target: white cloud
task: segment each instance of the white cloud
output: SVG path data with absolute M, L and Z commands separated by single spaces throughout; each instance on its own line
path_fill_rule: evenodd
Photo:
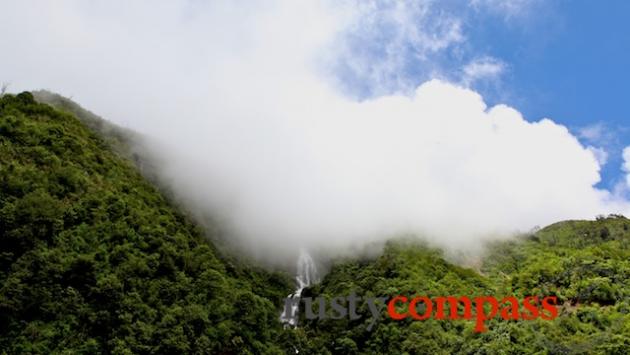
M 500 105 L 489 109 L 477 92 L 441 81 L 428 81 L 408 95 L 384 95 L 360 102 L 348 98 L 329 86 L 329 80 L 321 75 L 321 55 L 332 48 L 364 12 L 328 7 L 319 2 L 278 1 L 252 7 L 238 3 L 160 2 L 19 2 L 14 2 L 0 13 L 0 40 L 3 44 L 0 71 L 19 89 L 44 87 L 70 94 L 93 111 L 162 141 L 153 152 L 160 157 L 162 175 L 172 184 L 174 191 L 200 214 L 220 214 L 251 251 L 274 256 L 291 254 L 302 246 L 332 250 L 405 231 L 428 234 L 437 243 L 463 249 L 478 244 L 481 236 L 504 234 L 569 218 L 591 218 L 600 213 L 628 211 L 626 201 L 616 200 L 610 192 L 593 187 L 600 180 L 597 156 L 565 128 L 548 119 L 528 123 L 515 109 Z M 428 52 L 458 39 L 447 30 L 444 40 L 425 45 Z M 395 29 L 395 36 L 421 36 L 412 29 Z M 398 11 L 395 16 L 408 16 L 406 12 Z M 10 34 L 19 27 L 19 36 Z
M 506 70 L 506 64 L 502 61 L 496 58 L 485 56 L 474 60 L 465 65 L 462 69 L 462 83 L 466 86 L 470 86 L 476 82 L 482 80 L 496 80 Z
M 332 48 L 334 52 L 332 62 L 334 69 L 343 73 L 343 80 L 350 80 L 352 85 L 366 85 L 371 97 L 394 92 L 412 92 L 419 82 L 440 74 L 441 70 L 438 58 L 445 53 L 458 47 L 464 40 L 462 14 L 445 11 L 431 1 L 352 1 L 353 14 Z
M 496 81 L 508 66 L 501 59 L 473 51 L 466 40 L 468 31 L 474 26 L 480 12 L 493 14 L 498 13 L 512 19 L 523 17 L 536 1 L 515 0 L 498 2 L 483 0 L 473 0 L 466 6 L 455 6 L 446 2 L 438 2 L 429 0 L 389 1 L 368 0 L 364 1 L 350 1 L 346 4 L 352 13 L 331 49 L 334 54 L 329 57 L 331 66 L 340 79 L 341 86 L 354 96 L 362 98 L 397 93 L 411 94 L 417 85 L 432 78 L 461 83 L 471 87 L 483 80 Z
M 607 163 L 608 159 L 608 154 L 606 150 L 600 147 L 595 147 L 590 145 L 586 147 L 594 156 L 600 166 L 600 167 L 605 165 Z
M 471 6 L 480 10 L 490 11 L 501 15 L 508 19 L 510 19 L 518 16 L 522 16 L 532 8 L 532 6 L 540 2 L 540 0 L 470 0 Z
M 623 155 L 622 153 L 623 159 L 623 169 L 627 174 L 626 179 L 626 183 L 629 189 L 630 187 L 630 145 L 623 150 Z
M 606 139 L 609 135 L 606 128 L 603 123 L 599 122 L 594 124 L 593 124 L 582 127 L 578 129 L 578 136 L 590 142 L 598 143 L 602 141 L 602 139 Z

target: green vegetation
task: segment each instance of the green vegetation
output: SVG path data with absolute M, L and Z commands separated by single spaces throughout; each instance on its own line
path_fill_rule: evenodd
M 514 294 L 519 300 L 529 295 L 558 296 L 560 314 L 555 320 L 489 320 L 487 332 L 474 333 L 474 320 L 395 321 L 383 316 L 370 331 L 371 311 L 361 302 L 358 311 L 362 319 L 301 320 L 299 329 L 284 330 L 278 320 L 283 299 L 293 288 L 285 274 L 270 272 L 235 259 L 216 249 L 208 240 L 221 240 L 221 235 L 205 235 L 138 171 L 138 156 L 126 142 L 138 136 L 110 124 L 68 100 L 49 93 L 37 92 L 35 96 L 57 108 L 36 102 L 30 93 L 0 96 L 0 353 L 85 353 L 140 354 L 159 353 L 244 354 L 295 353 L 296 348 L 302 354 L 529 354 L 629 354 L 630 350 L 630 220 L 617 216 L 589 221 L 562 222 L 514 240 L 492 243 L 478 271 L 448 262 L 442 252 L 412 239 L 390 241 L 379 257 L 337 261 L 321 283 L 305 290 L 304 296 L 330 298 L 355 293 L 362 297 L 405 296 L 492 295 L 498 298 Z
M 514 295 L 520 300 L 527 296 L 557 296 L 559 301 L 559 316 L 553 320 L 503 320 L 499 317 L 486 323 L 489 330 L 483 333 L 473 332 L 474 320 L 434 320 L 417 321 L 412 319 L 397 321 L 384 317 L 369 332 L 370 313 L 367 307 L 360 308 L 361 319 L 356 321 L 342 320 L 302 320 L 303 328 L 296 332 L 305 353 L 358 354 L 453 354 L 521 354 L 532 353 L 565 354 L 630 354 L 630 220 L 619 215 L 592 221 L 572 221 L 555 224 L 531 235 L 507 242 L 498 242 L 491 245 L 479 272 L 457 266 L 446 262 L 440 251 L 406 240 L 388 243 L 382 255 L 371 261 L 346 261 L 334 266 L 323 282 L 304 292 L 312 297 L 345 295 L 354 290 L 360 297 L 427 295 L 431 297 L 453 295 L 483 296 L 492 295 L 499 299 Z
M 0 98 L 0 349 L 6 353 L 117 353 L 281 353 L 281 349 L 273 343 L 283 330 L 277 320 L 282 299 L 291 289 L 286 277 L 246 266 L 221 256 L 186 217 L 175 211 L 165 198 L 138 173 L 131 162 L 112 150 L 108 142 L 87 128 L 74 116 L 35 102 L 30 93 L 6 95 Z

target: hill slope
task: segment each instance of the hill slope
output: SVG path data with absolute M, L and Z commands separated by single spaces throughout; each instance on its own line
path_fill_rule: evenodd
M 35 102 L 30 92 L 16 95 L 4 95 L 0 100 L 0 348 L 8 353 L 96 353 L 261 353 L 281 351 L 274 343 L 281 330 L 277 317 L 281 300 L 290 290 L 286 277 L 243 266 L 235 261 L 222 258 L 196 227 L 170 206 L 163 196 L 140 175 L 130 162 L 112 150 L 111 146 L 73 116 Z
M 278 321 L 279 307 L 292 286 L 284 275 L 261 270 L 234 259 L 217 250 L 185 215 L 178 211 L 134 166 L 140 161 L 127 143 L 135 134 L 117 128 L 70 101 L 50 93 L 38 92 L 35 97 L 56 107 L 36 103 L 30 93 L 0 96 L 0 353 L 111 353 L 115 354 L 148 353 L 262 354 L 275 353 L 330 354 L 422 354 L 426 353 L 505 354 L 547 353 L 552 354 L 630 354 L 630 220 L 617 215 L 592 221 L 563 221 L 525 237 L 491 244 L 477 271 L 449 263 L 442 253 L 412 238 L 390 241 L 380 257 L 337 260 L 321 283 L 305 290 L 304 297 L 336 297 L 354 293 L 362 297 L 481 295 L 524 297 L 528 295 L 558 296 L 560 313 L 556 320 L 488 320 L 488 332 L 475 333 L 473 321 L 457 320 L 394 321 L 383 316 L 371 325 L 370 308 L 363 304 L 358 309 L 361 319 L 306 320 L 303 311 L 299 329 L 283 329 Z
M 366 296 L 427 295 L 431 297 L 455 295 L 480 296 L 491 295 L 499 299 L 512 295 L 521 300 L 527 296 L 558 296 L 559 316 L 553 320 L 503 320 L 498 317 L 486 323 L 489 330 L 483 333 L 474 333 L 474 320 L 430 320 L 418 321 L 408 318 L 398 322 L 383 316 L 369 332 L 370 312 L 365 306 L 359 308 L 360 320 L 302 320 L 304 327 L 297 333 L 303 352 L 310 353 L 354 354 L 396 353 L 415 354 L 429 353 L 434 354 L 524 354 L 537 353 L 560 354 L 630 354 L 630 221 L 620 215 L 594 221 L 573 221 L 558 223 L 530 235 L 511 241 L 494 243 L 484 258 L 481 273 L 453 265 L 445 261 L 441 252 L 414 241 L 392 241 L 387 245 L 383 254 L 374 260 L 350 260 L 337 264 L 320 284 L 304 292 L 307 296 L 329 298 L 355 291 L 360 296 Z

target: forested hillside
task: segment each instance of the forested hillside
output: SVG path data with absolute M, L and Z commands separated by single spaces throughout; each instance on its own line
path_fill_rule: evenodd
M 305 320 L 303 308 L 298 329 L 283 329 L 278 319 L 283 300 L 294 286 L 285 274 L 267 271 L 217 250 L 209 240 L 221 239 L 200 229 L 138 171 L 136 155 L 126 143 L 135 134 L 121 130 L 62 97 L 40 92 L 35 96 L 56 106 L 37 103 L 30 93 L 0 96 L 0 354 L 103 353 L 120 354 L 181 353 L 214 354 L 333 354 L 545 354 L 629 354 L 630 346 L 630 220 L 618 215 L 591 221 L 565 221 L 518 238 L 491 244 L 476 268 L 467 268 L 448 261 L 443 252 L 412 238 L 391 240 L 379 257 L 336 260 L 322 282 L 305 290 L 303 297 L 337 297 L 355 293 L 361 297 L 492 295 L 496 297 L 557 296 L 560 315 L 553 320 L 488 320 L 486 332 L 474 332 L 474 320 L 392 320 L 384 315 L 371 326 L 370 310 L 363 304 L 357 309 L 362 319 Z
M 381 256 L 374 260 L 350 260 L 337 264 L 320 284 L 305 292 L 308 296 L 329 298 L 355 291 L 360 296 L 366 296 L 427 295 L 431 297 L 453 295 L 483 296 L 489 294 L 499 299 L 510 295 L 522 300 L 525 296 L 558 296 L 559 316 L 553 320 L 504 320 L 499 317 L 487 322 L 488 332 L 474 333 L 475 322 L 467 320 L 416 320 L 409 318 L 397 322 L 384 316 L 369 332 L 370 312 L 365 306 L 359 308 L 360 320 L 302 320 L 304 328 L 299 332 L 306 353 L 359 354 L 392 353 L 399 354 L 531 354 L 630 354 L 630 220 L 618 215 L 591 221 L 571 221 L 558 223 L 532 234 L 511 241 L 493 243 L 484 259 L 481 270 L 466 269 L 446 262 L 442 252 L 417 242 L 406 240 L 389 242 Z
M 282 329 L 277 319 L 282 299 L 291 289 L 286 277 L 243 265 L 235 260 L 222 257 L 187 218 L 174 209 L 164 197 L 139 174 L 130 161 L 111 148 L 112 140 L 99 136 L 72 115 L 35 102 L 31 94 L 26 92 L 16 96 L 6 95 L 0 98 L 0 351 L 8 354 L 25 353 L 111 353 L 115 354 L 150 353 L 264 353 L 281 351 L 274 344 Z

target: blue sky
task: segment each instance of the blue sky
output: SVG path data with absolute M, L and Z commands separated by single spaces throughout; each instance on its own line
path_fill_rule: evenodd
M 426 80 L 437 78 L 469 87 L 480 93 L 489 105 L 505 103 L 517 109 L 531 122 L 547 117 L 568 127 L 584 144 L 606 152 L 607 159 L 602 168 L 602 181 L 598 186 L 612 191 L 626 177 L 621 168 L 623 147 L 630 145 L 629 105 L 630 57 L 630 2 L 622 0 L 591 1 L 495 0 L 397 1 L 355 1 L 339 2 L 352 12 L 356 21 L 342 26 L 336 42 L 329 44 L 329 61 L 323 65 L 346 94 L 360 99 L 413 90 Z M 3 43 L 9 54 L 1 59 L 3 65 L 0 80 L 11 83 L 14 90 L 44 87 L 83 99 L 89 105 L 99 93 L 88 94 L 76 79 L 60 73 L 76 71 L 77 66 L 38 61 L 40 57 L 73 58 L 66 63 L 94 65 L 113 71 L 134 67 L 135 62 L 149 58 L 158 73 L 183 58 L 177 51 L 193 53 L 211 42 L 205 32 L 212 24 L 197 25 L 194 34 L 188 32 L 184 38 L 200 37 L 191 49 L 171 50 L 165 45 L 147 49 L 136 41 L 143 38 L 145 44 L 163 40 L 163 36 L 175 38 L 213 10 L 216 5 L 192 2 L 165 2 L 150 8 L 147 19 L 140 22 L 133 14 L 147 11 L 147 4 L 126 5 L 121 17 L 117 7 L 102 3 L 88 6 L 78 1 L 69 0 L 59 3 L 52 2 L 36 5 L 28 2 L 8 8 L 0 27 L 6 35 L 19 26 L 29 45 L 12 44 L 9 36 Z M 90 57 L 112 52 L 135 53 L 136 58 L 120 57 L 120 64 L 91 62 Z M 248 10 L 233 12 L 247 15 L 237 21 L 247 24 L 274 7 L 242 5 Z M 297 5 L 293 11 L 296 19 L 310 16 L 314 33 L 329 26 Z M 315 13 L 323 3 L 333 15 L 342 11 L 333 3 L 321 2 L 310 9 Z M 203 56 L 193 55 L 187 61 L 197 61 L 190 68 L 203 68 Z M 287 17 L 275 17 L 278 22 L 294 26 L 302 24 Z M 175 57 L 164 63 L 155 60 L 154 48 L 165 58 Z M 171 29 L 156 33 L 154 22 Z M 233 47 L 244 42 L 232 35 Z M 108 111 L 112 105 L 103 104 L 102 109 Z M 129 116 L 122 111 L 111 116 Z
M 593 152 L 599 163 L 599 182 L 593 186 L 617 198 L 627 199 L 630 183 L 630 129 L 628 125 L 630 93 L 623 85 L 629 82 L 630 71 L 626 70 L 630 55 L 629 24 L 630 2 L 620 1 L 593 2 L 584 1 L 496 0 L 439 1 L 374 1 L 358 10 L 357 20 L 344 30 L 335 49 L 335 76 L 346 94 L 359 100 L 376 100 L 380 97 L 395 94 L 412 96 L 418 85 L 435 78 L 474 90 L 480 94 L 489 107 L 504 103 L 514 108 L 531 123 L 547 118 L 566 127 L 581 144 Z M 572 165 L 572 157 L 568 156 L 543 169 L 545 157 L 537 157 L 542 164 L 533 163 L 531 173 L 550 179 L 560 175 Z M 532 149 L 543 144 L 540 140 L 530 139 L 524 149 Z M 562 150 L 559 142 L 544 148 L 551 154 Z M 565 175 L 564 183 L 581 180 L 578 174 Z M 511 169 L 498 164 L 486 170 L 490 175 L 497 169 Z M 572 194 L 574 204 L 587 204 L 576 194 Z M 440 123 L 449 126 L 447 117 L 439 117 Z M 552 190 L 544 187 L 539 192 Z M 460 104 L 450 99 L 452 105 Z
M 593 218 L 599 214 L 618 213 L 630 215 L 630 147 L 623 161 L 620 152 L 630 144 L 628 97 L 629 27 L 625 22 L 630 6 L 624 1 L 462 0 L 389 1 L 385 0 L 231 2 L 161 1 L 150 0 L 93 2 L 25 0 L 8 4 L 0 13 L 0 82 L 9 82 L 11 92 L 44 88 L 69 96 L 91 111 L 160 142 L 151 148 L 161 162 L 160 171 L 189 208 L 210 215 L 222 207 L 238 234 L 266 243 L 251 243 L 254 247 L 286 245 L 287 249 L 319 244 L 334 245 L 372 236 L 411 231 L 436 236 L 445 244 L 476 245 L 474 236 L 506 235 L 566 219 Z M 484 107 L 482 100 L 491 106 L 504 102 L 515 109 Z M 603 181 L 596 185 L 604 155 Z
M 587 146 L 592 146 L 606 153 L 606 162 L 602 167 L 602 181 L 596 186 L 611 190 L 623 184 L 625 176 L 621 169 L 623 148 L 630 144 L 630 109 L 626 103 L 630 101 L 630 91 L 625 87 L 630 80 L 630 41 L 627 37 L 630 32 L 630 2 L 619 0 L 600 2 L 589 1 L 487 0 L 419 2 L 377 2 L 367 6 L 357 24 L 343 36 L 346 51 L 341 51 L 335 72 L 346 92 L 361 99 L 402 91 L 411 91 L 422 82 L 435 77 L 467 86 L 481 93 L 489 105 L 504 103 L 517 109 L 531 122 L 546 117 L 566 126 Z M 474 62 L 488 63 L 497 68 L 496 72 L 481 73 L 479 77 L 467 78 L 462 72 L 467 65 Z
M 580 138 L 585 143 L 604 147 L 610 156 L 602 172 L 602 187 L 612 188 L 622 177 L 619 167 L 622 163 L 621 152 L 624 146 L 630 144 L 630 90 L 627 86 L 630 82 L 630 2 L 620 0 L 600 1 L 561 1 L 545 7 L 542 12 L 506 24 L 502 18 L 480 18 L 468 37 L 476 48 L 484 48 L 493 56 L 500 58 L 508 63 L 509 69 L 502 78 L 501 89 L 506 91 L 499 95 L 494 88 L 477 87 L 490 103 L 505 102 L 517 108 L 530 120 L 548 117 L 567 126 L 579 137 L 581 128 L 600 126 L 601 137 Z

